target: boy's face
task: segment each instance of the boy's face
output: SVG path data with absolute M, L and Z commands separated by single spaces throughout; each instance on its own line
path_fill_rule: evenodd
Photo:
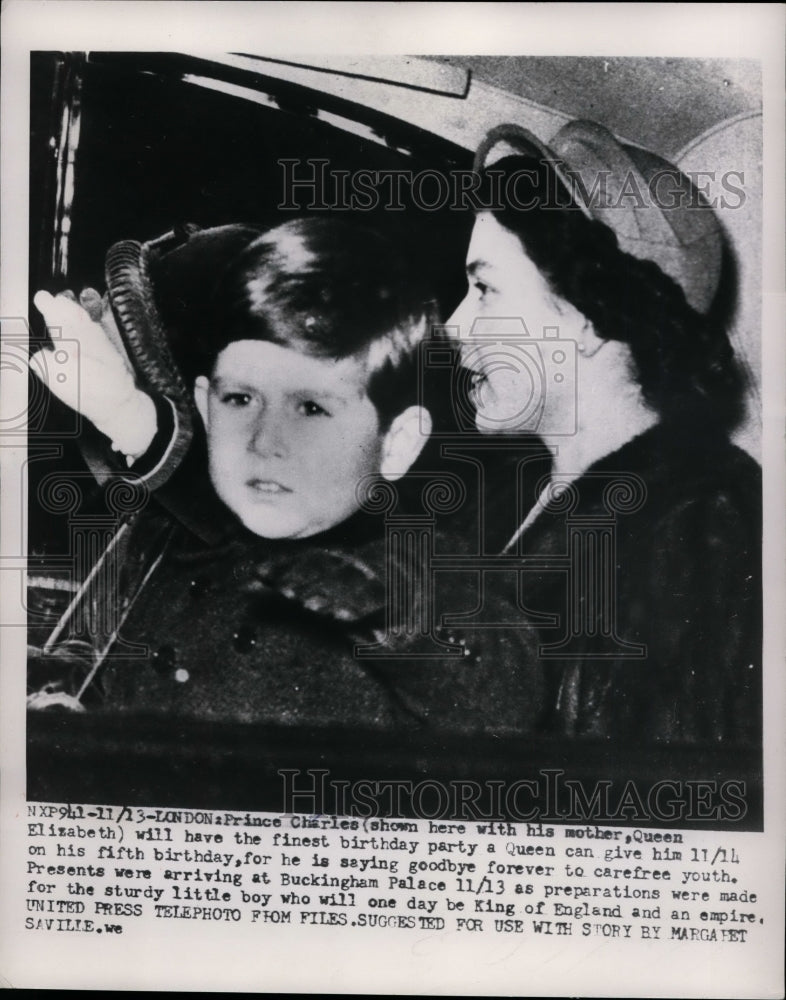
M 210 478 L 220 498 L 251 532 L 266 538 L 303 538 L 322 532 L 342 522 L 357 510 L 356 487 L 360 478 L 380 471 L 385 435 L 380 433 L 377 411 L 366 395 L 366 370 L 358 358 L 337 360 L 312 357 L 275 344 L 252 339 L 232 342 L 218 356 L 211 380 L 197 379 L 196 402 L 207 429 Z

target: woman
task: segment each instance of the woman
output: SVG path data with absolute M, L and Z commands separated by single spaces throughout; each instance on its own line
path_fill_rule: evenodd
M 478 159 L 491 208 L 478 212 L 467 256 L 469 291 L 447 324 L 458 335 L 462 364 L 471 371 L 478 429 L 487 433 L 537 431 L 552 452 L 552 466 L 505 551 L 523 560 L 521 604 L 539 620 L 540 654 L 549 687 L 545 730 L 569 735 L 668 741 L 757 741 L 760 737 L 761 581 L 761 506 L 759 466 L 729 442 L 743 389 L 725 331 L 688 303 L 708 300 L 699 284 L 712 269 L 681 266 L 674 249 L 636 256 L 621 249 L 616 235 L 598 215 L 554 154 L 523 130 L 502 126 L 483 145 Z M 593 127 L 585 135 L 595 154 L 603 145 L 619 167 L 621 148 L 609 134 Z M 485 156 L 503 138 L 517 150 L 487 167 Z M 683 288 L 666 271 L 686 276 Z

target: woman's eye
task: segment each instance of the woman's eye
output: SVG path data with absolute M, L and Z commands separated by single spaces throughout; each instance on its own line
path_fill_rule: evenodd
M 321 406 L 312 400 L 305 400 L 299 404 L 300 411 L 306 416 L 330 416 L 330 414 Z
M 481 297 L 485 296 L 489 290 L 489 286 L 483 282 L 477 280 L 473 282 L 474 287 Z

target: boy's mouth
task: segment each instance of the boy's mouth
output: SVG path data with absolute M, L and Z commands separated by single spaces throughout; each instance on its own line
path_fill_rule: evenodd
M 262 496 L 274 496 L 293 492 L 292 490 L 275 481 L 252 478 L 247 481 L 247 485 L 256 493 Z

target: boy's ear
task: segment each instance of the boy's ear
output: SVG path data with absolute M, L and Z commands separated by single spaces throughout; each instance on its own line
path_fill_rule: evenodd
M 209 411 L 208 406 L 209 380 L 204 376 L 200 376 L 195 380 L 194 391 L 194 397 L 196 406 L 206 430 L 208 429 L 209 419 L 208 415 Z
M 383 440 L 380 474 L 387 480 L 394 481 L 404 476 L 421 452 L 431 432 L 432 422 L 430 413 L 422 406 L 413 405 L 401 413 L 394 419 Z

